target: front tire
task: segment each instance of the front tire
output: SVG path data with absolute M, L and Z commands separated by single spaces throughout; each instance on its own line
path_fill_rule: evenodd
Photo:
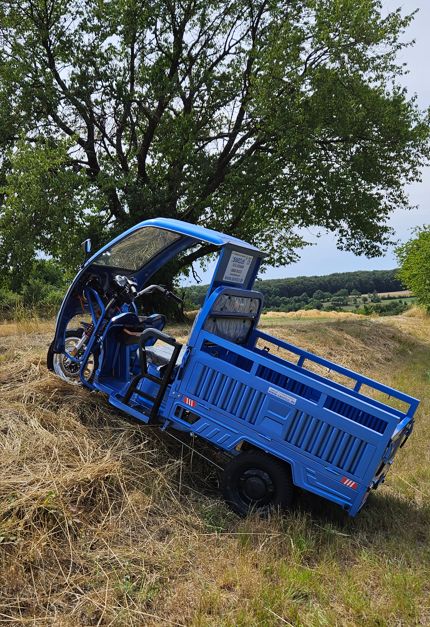
M 252 512 L 256 512 L 262 515 L 266 515 L 272 510 L 285 510 L 291 507 L 294 495 L 294 488 L 289 467 L 285 464 L 260 451 L 247 451 L 240 454 L 229 461 L 224 470 L 220 485 L 223 496 L 230 508 L 241 516 L 245 516 Z
M 53 370 L 59 377 L 71 384 L 76 385 L 82 384 L 79 375 L 79 365 L 73 362 L 63 353 L 53 353 L 50 346 L 48 353 L 48 368 Z M 84 331 L 83 327 L 66 331 L 65 336 L 65 347 L 68 353 L 75 347 L 82 338 Z M 85 379 L 90 382 L 93 378 L 97 367 L 97 360 L 95 354 L 90 354 L 85 370 Z M 80 350 L 81 355 L 85 351 L 85 343 Z

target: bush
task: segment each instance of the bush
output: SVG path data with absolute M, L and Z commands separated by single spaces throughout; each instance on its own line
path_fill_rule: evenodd
M 56 314 L 61 304 L 65 294 L 63 289 L 54 288 L 50 288 L 46 294 L 43 301 L 42 300 L 41 306 L 45 309 L 45 313 L 42 313 L 42 315 L 46 315 L 48 316 Z
M 23 304 L 22 296 L 5 288 L 0 288 L 0 318 L 7 319 L 13 319 L 16 315 L 17 310 L 21 308 Z
M 393 301 L 388 303 L 374 304 L 365 304 L 363 308 L 358 309 L 357 312 L 361 314 L 366 315 L 376 314 L 382 316 L 387 316 L 398 315 L 402 313 L 408 309 L 409 305 L 402 301 Z
M 417 299 L 418 303 L 425 306 L 428 312 L 430 309 L 430 224 L 416 231 L 416 237 L 408 241 L 397 249 L 396 253 L 401 265 L 399 272 L 399 276 L 404 284 L 413 292 Z

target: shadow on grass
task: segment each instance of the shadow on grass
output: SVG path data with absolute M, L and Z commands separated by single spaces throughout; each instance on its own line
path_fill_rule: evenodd
M 375 549 L 376 553 L 381 555 L 389 552 L 394 559 L 403 557 L 407 554 L 417 561 L 430 559 L 430 504 L 420 505 L 394 495 L 387 491 L 383 485 L 379 490 L 371 492 L 365 506 L 353 519 L 336 504 L 308 492 L 299 490 L 291 513 L 286 512 L 282 518 L 288 531 L 289 516 L 302 516 L 308 520 L 308 524 L 331 534 L 337 534 L 359 540 L 360 546 Z M 221 456 L 214 455 L 212 448 L 201 443 L 191 452 L 187 446 L 191 442 L 185 435 L 179 436 L 184 441 L 173 440 L 164 434 L 157 434 L 157 439 L 171 457 L 182 460 L 181 478 L 183 494 L 189 491 L 194 493 L 194 502 L 199 493 L 208 505 L 206 499 L 213 500 L 214 506 L 218 507 L 220 498 L 218 487 L 219 471 L 204 458 L 222 464 Z M 227 531 L 241 520 L 226 509 L 219 512 L 220 520 L 224 518 L 224 523 L 219 525 Z
M 384 491 L 383 486 L 382 489 L 371 493 L 365 505 L 355 518 L 352 518 L 335 504 L 309 493 L 301 492 L 296 501 L 296 511 L 310 516 L 313 523 L 320 528 L 348 535 L 352 538 L 359 538 L 360 546 L 371 547 L 379 553 L 385 553 L 389 550 L 392 558 L 402 558 L 407 555 L 417 562 L 430 561 L 430 504 L 419 505 Z

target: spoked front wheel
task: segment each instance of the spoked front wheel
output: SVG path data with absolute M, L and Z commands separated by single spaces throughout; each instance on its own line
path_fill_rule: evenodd
M 66 331 L 65 338 L 65 353 L 54 353 L 51 358 L 52 360 L 52 369 L 59 377 L 71 384 L 77 385 L 82 383 L 79 376 L 80 364 L 75 362 L 68 357 L 66 353 L 72 355 L 78 359 L 82 356 L 86 348 L 86 343 L 81 344 L 76 352 L 76 347 L 81 343 L 84 333 L 84 329 L 79 328 Z M 84 376 L 87 381 L 91 381 L 94 376 L 97 365 L 97 361 L 95 355 L 91 353 L 85 367 Z M 48 352 L 48 362 L 50 357 Z

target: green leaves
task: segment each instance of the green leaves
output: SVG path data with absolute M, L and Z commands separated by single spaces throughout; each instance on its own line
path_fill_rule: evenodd
M 16 289 L 20 286 L 30 270 L 37 253 L 49 254 L 62 262 L 65 267 L 73 267 L 80 260 L 81 254 L 79 243 L 84 237 L 95 214 L 99 220 L 102 214 L 97 191 L 82 171 L 77 171 L 71 167 L 68 151 L 72 141 L 48 141 L 31 144 L 22 138 L 8 155 L 9 165 L 4 184 L 0 191 L 4 199 L 0 216 L 0 230 L 2 234 L 0 264 L 10 272 L 12 286 Z
M 4 234 L 0 247 L 1 264 L 8 270 L 25 266 L 23 256 L 30 259 L 42 251 L 70 266 L 75 261 L 74 243 L 87 232 L 99 243 L 138 221 L 160 215 L 199 222 L 252 241 L 268 250 L 270 263 L 287 264 L 304 244 L 302 226 L 336 231 L 339 247 L 370 255 L 381 254 L 392 236 L 386 222 L 393 208 L 409 208 L 404 184 L 419 179 L 421 167 L 429 158 L 429 119 L 396 83 L 404 68 L 395 61 L 405 31 L 412 18 L 395 11 L 383 17 L 379 0 L 202 1 L 179 3 L 163 0 L 146 4 L 130 0 L 19 0 L 0 0 L 0 35 L 6 43 L 0 51 L 0 145 L 0 175 L 7 176 L 0 219 Z M 17 234 L 25 227 L 33 234 L 22 250 L 13 245 Z
M 411 289 L 419 304 L 424 305 L 429 312 L 430 310 L 430 226 L 426 225 L 416 231 L 416 236 L 404 244 L 397 248 L 396 253 L 400 264 L 399 277 L 406 286 Z

